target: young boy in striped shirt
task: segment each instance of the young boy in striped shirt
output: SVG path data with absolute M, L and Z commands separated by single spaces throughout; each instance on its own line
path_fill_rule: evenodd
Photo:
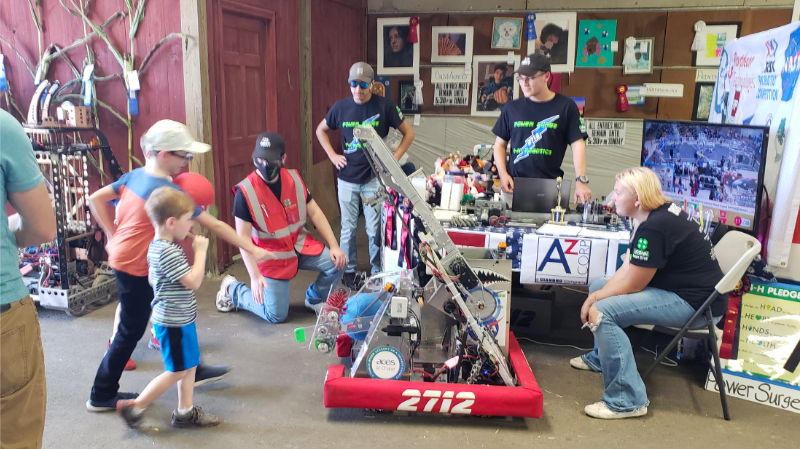
M 178 407 L 172 414 L 172 427 L 207 427 L 219 425 L 219 420 L 216 416 L 203 412 L 201 408 L 193 405 L 193 392 L 196 368 L 200 362 L 200 354 L 195 324 L 197 313 L 197 303 L 194 292 L 200 287 L 204 273 L 208 240 L 200 235 L 193 238 L 194 264 L 190 267 L 182 248 L 173 241 L 185 239 L 193 224 L 192 215 L 195 209 L 194 201 L 181 191 L 165 186 L 154 190 L 145 204 L 146 211 L 155 228 L 155 238 L 150 244 L 147 256 L 149 271 L 149 281 L 154 291 L 151 319 L 158 339 L 161 343 L 161 351 L 166 371 L 154 379 L 136 399 L 117 401 L 117 411 L 130 428 L 138 428 L 142 422 L 144 409 L 174 384 L 178 385 Z

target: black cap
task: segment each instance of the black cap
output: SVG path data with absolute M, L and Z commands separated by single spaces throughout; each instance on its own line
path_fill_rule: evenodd
M 255 148 L 251 158 L 257 158 L 269 160 L 274 160 L 282 157 L 285 153 L 285 142 L 283 138 L 280 134 L 273 132 L 263 132 L 256 138 Z
M 544 55 L 540 53 L 532 53 L 527 56 L 520 62 L 520 66 L 516 71 L 516 73 L 526 76 L 533 76 L 540 72 L 551 72 L 551 67 L 549 59 Z

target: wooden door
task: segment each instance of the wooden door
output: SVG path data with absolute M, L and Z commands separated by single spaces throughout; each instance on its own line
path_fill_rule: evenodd
M 276 108 L 274 15 L 269 12 L 250 9 L 237 9 L 234 5 L 224 4 L 217 19 L 216 42 L 212 49 L 210 45 L 211 58 L 216 58 L 216 121 L 213 125 L 219 147 L 215 153 L 218 206 L 220 210 L 219 218 L 234 227 L 234 219 L 232 215 L 233 199 L 230 189 L 254 169 L 251 157 L 257 136 L 268 129 L 274 129 L 277 118 Z M 238 249 L 222 241 L 220 248 L 220 262 L 222 266 L 227 266 Z

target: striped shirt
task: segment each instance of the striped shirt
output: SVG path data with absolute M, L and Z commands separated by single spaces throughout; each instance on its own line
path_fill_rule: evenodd
M 194 292 L 181 284 L 180 279 L 189 274 L 191 270 L 185 255 L 181 247 L 175 243 L 167 240 L 155 239 L 150 244 L 147 255 L 147 262 L 149 266 L 149 282 L 152 286 L 154 291 L 154 299 L 151 304 L 153 311 L 151 319 L 153 323 L 167 327 L 181 327 L 195 321 L 197 314 L 197 304 Z

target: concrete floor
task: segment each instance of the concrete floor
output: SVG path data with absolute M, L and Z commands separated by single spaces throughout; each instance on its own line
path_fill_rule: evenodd
M 78 318 L 71 318 L 62 312 L 39 309 L 46 362 L 48 398 L 44 448 L 85 448 L 206 447 L 229 448 L 269 447 L 296 448 L 341 447 L 353 448 L 424 447 L 552 447 L 565 448 L 589 445 L 596 447 L 765 447 L 796 448 L 800 437 L 799 415 L 734 398 L 729 399 L 732 422 L 723 421 L 718 395 L 701 389 L 705 371 L 693 366 L 659 367 L 646 383 L 651 403 L 647 417 L 617 421 L 603 421 L 586 417 L 582 407 L 598 400 L 603 392 L 601 375 L 572 369 L 567 362 L 582 351 L 521 341 L 522 347 L 544 394 L 544 416 L 540 419 L 483 418 L 399 412 L 378 414 L 360 409 L 325 409 L 322 405 L 322 385 L 327 365 L 338 363 L 338 359 L 313 352 L 294 340 L 294 328 L 313 325 L 316 317 L 303 306 L 303 294 L 315 274 L 301 271 L 292 284 L 289 320 L 274 326 L 246 312 L 218 313 L 213 302 L 220 280 L 206 280 L 198 294 L 199 310 L 197 325 L 204 363 L 229 365 L 235 368 L 223 381 L 196 388 L 194 403 L 221 417 L 221 426 L 210 429 L 173 429 L 168 422 L 178 399 L 174 387 L 152 405 L 140 431 L 130 431 L 114 413 L 96 414 L 87 412 L 84 405 L 111 332 L 116 302 Z M 553 319 L 553 332 L 547 341 L 589 347 L 592 343 L 589 330 L 580 331 L 578 315 L 583 295 L 559 289 Z M 148 332 L 132 355 L 139 368 L 121 376 L 122 391 L 141 391 L 150 380 L 163 371 L 160 353 L 147 348 Z M 249 279 L 240 261 L 228 271 L 242 280 Z M 360 236 L 359 261 L 368 261 L 364 235 Z M 636 354 L 640 366 L 646 366 L 653 357 L 643 351 Z

